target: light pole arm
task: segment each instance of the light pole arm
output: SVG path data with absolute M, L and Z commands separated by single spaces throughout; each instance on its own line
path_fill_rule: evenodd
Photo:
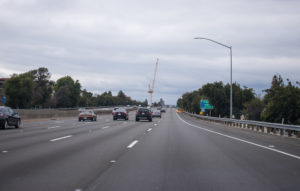
M 229 46 L 228 46 L 224 44 L 211 39 L 200 37 L 196 37 L 193 39 L 202 39 L 210 41 L 225 47 L 230 49 L 233 47 Z

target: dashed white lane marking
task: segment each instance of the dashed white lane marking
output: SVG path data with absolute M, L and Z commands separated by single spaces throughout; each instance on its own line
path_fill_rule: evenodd
M 153 129 L 151 128 L 147 130 L 149 132 Z
M 111 160 L 110 163 L 116 163 L 116 161 L 115 160 Z
M 82 191 L 82 189 L 78 188 L 79 189 L 75 189 L 75 191 Z
M 157 124 L 154 124 L 154 126 L 157 126 Z
M 51 127 L 48 127 L 48 129 L 52 129 L 62 127 L 60 126 L 55 126 Z
M 61 137 L 50 140 L 52 142 L 58 141 L 64 139 L 72 137 L 72 135 L 68 135 L 68 136 Z
M 7 153 L 8 151 L 7 150 L 3 150 L 2 153 Z
M 195 127 L 208 132 L 216 134 L 222 136 L 232 139 L 242 142 L 252 145 L 269 150 L 294 158 L 299 159 L 300 161 L 300 156 L 295 155 L 279 150 L 265 146 L 245 140 L 231 136 L 214 131 L 204 128 L 191 124 L 185 121 L 176 113 L 177 117 L 184 123 L 190 126 Z
M 138 140 L 134 140 L 132 143 L 127 146 L 127 148 L 131 148 L 135 146 L 138 142 Z
M 102 129 L 106 129 L 110 127 L 111 126 L 104 126 L 106 127 L 102 127 Z

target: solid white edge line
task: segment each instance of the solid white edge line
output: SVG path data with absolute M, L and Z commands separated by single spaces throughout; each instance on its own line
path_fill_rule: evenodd
M 127 148 L 131 148 L 135 146 L 136 143 L 137 145 L 138 141 L 139 140 L 134 140 L 132 143 L 127 146 Z
M 295 155 L 279 150 L 272 148 L 266 146 L 260 145 L 259 144 L 248 141 L 238 138 L 224 134 L 214 131 L 204 128 L 191 124 L 185 121 L 176 113 L 177 117 L 183 122 L 190 126 L 195 127 L 208 132 L 212 133 L 229 138 L 242 142 L 246 143 L 262 148 L 276 152 L 281 154 L 295 158 L 300 160 L 300 156 Z
M 68 136 L 61 137 L 50 140 L 52 142 L 64 139 L 72 137 L 72 135 L 68 135 Z

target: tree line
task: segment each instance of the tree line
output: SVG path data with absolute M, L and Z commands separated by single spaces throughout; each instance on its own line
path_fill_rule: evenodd
M 107 91 L 99 95 L 93 95 L 93 93 L 89 92 L 85 89 L 81 90 L 81 85 L 79 81 L 73 79 L 69 76 L 65 76 L 59 79 L 55 82 L 50 79 L 51 75 L 47 68 L 42 67 L 35 70 L 33 70 L 20 74 L 13 74 L 10 79 L 5 81 L 3 89 L 7 99 L 5 105 L 9 106 L 13 108 L 18 108 L 22 109 L 27 108 L 61 108 L 84 107 L 110 106 L 121 105 L 137 105 L 148 106 L 147 98 L 144 102 L 133 100 L 121 90 L 120 90 L 116 96 L 113 96 L 111 91 Z
M 264 90 L 265 95 L 262 97 L 257 96 L 252 88 L 242 87 L 237 83 L 232 83 L 233 97 L 233 114 L 235 118 L 239 118 L 243 117 L 249 120 L 265 121 L 270 122 L 292 124 L 300 124 L 300 83 L 296 81 L 296 85 L 293 85 L 291 81 L 287 78 L 287 85 L 280 75 L 274 75 L 269 89 Z M 204 114 L 219 117 L 229 117 L 230 91 L 230 84 L 223 84 L 223 82 L 216 82 L 212 83 L 208 83 L 204 85 L 199 89 L 191 92 L 184 93 L 177 101 L 177 106 L 180 107 L 189 112 L 196 113 L 200 113 L 200 103 L 201 99 L 205 99 L 209 100 L 210 104 L 214 106 L 214 109 L 210 110 L 206 110 Z

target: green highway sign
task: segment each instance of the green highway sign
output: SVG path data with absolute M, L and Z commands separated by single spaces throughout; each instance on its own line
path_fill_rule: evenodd
M 208 104 L 209 105 L 205 105 L 205 109 L 213 109 L 214 107 L 212 105 Z

